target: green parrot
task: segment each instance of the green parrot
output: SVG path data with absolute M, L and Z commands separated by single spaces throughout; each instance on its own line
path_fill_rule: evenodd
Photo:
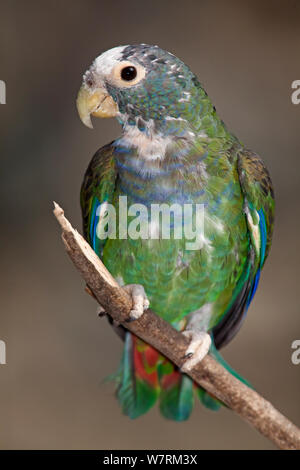
M 165 417 L 179 421 L 189 418 L 196 395 L 210 409 L 217 410 L 222 404 L 191 380 L 186 373 L 209 352 L 233 374 L 238 376 L 223 359 L 218 350 L 232 339 L 238 331 L 257 288 L 261 271 L 270 248 L 273 228 L 274 198 L 270 176 L 260 157 L 242 144 L 225 126 L 198 79 L 180 59 L 156 46 L 142 44 L 116 47 L 98 56 L 84 76 L 77 100 L 79 116 L 85 125 L 92 128 L 91 117 L 116 117 L 122 126 L 121 136 L 96 152 L 87 169 L 82 186 L 81 199 L 84 235 L 111 273 L 133 298 L 132 320 L 140 317 L 148 306 L 190 339 L 183 367 L 179 370 L 158 352 L 138 338 L 119 327 L 124 338 L 124 350 L 119 370 L 116 375 L 116 393 L 124 413 L 133 419 L 147 412 L 158 399 L 161 412 Z M 170 207 L 169 236 L 164 236 L 163 225 L 152 219 L 152 207 Z M 202 207 L 202 225 L 196 224 L 195 234 L 198 243 L 191 250 L 190 232 L 196 220 L 195 207 Z M 182 219 L 175 211 L 192 205 L 190 216 Z M 128 221 L 135 224 L 134 236 L 130 236 Z M 129 211 L 124 220 L 124 200 Z M 139 213 L 138 223 L 133 217 Z M 180 238 L 176 229 L 182 229 Z

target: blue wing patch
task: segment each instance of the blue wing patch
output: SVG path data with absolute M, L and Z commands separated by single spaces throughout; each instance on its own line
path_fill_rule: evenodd
M 98 209 L 101 204 L 100 203 L 96 196 L 93 200 L 91 211 L 90 222 L 90 236 L 91 244 L 95 252 L 96 250 L 96 239 L 97 241 L 96 232 L 97 226 L 99 218 L 99 213 Z

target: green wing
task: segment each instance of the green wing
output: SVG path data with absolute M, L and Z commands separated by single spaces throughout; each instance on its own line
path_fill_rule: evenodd
M 260 273 L 269 252 L 272 240 L 274 217 L 274 196 L 272 183 L 269 173 L 260 157 L 256 154 L 248 150 L 244 149 L 238 153 L 237 165 L 239 178 L 242 191 L 244 198 L 244 209 L 247 222 L 249 237 L 249 246 L 248 261 L 244 272 L 238 282 L 231 302 L 227 310 L 219 323 L 214 327 L 213 332 L 215 344 L 218 349 L 228 343 L 238 331 L 256 291 L 260 277 Z
M 83 231 L 85 237 L 97 254 L 101 256 L 105 240 L 101 240 L 95 236 L 96 232 L 97 224 L 99 217 L 99 207 L 105 202 L 112 204 L 116 181 L 117 174 L 114 157 L 114 148 L 112 144 L 108 144 L 96 152 L 87 169 L 81 189 L 81 193 L 80 197 L 83 221 Z

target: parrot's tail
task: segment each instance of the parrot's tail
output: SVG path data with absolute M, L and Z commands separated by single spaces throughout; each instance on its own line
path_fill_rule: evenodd
M 131 418 L 136 418 L 145 413 L 159 400 L 160 411 L 166 418 L 178 421 L 188 420 L 193 407 L 195 394 L 198 396 L 203 405 L 212 410 L 217 410 L 221 407 L 222 403 L 192 381 L 187 375 L 180 373 L 176 367 L 153 348 L 127 331 L 126 335 L 124 350 L 120 367 L 116 377 L 117 385 L 117 397 L 122 407 L 123 412 Z M 211 353 L 227 370 L 244 383 L 249 384 L 232 369 L 224 360 L 213 345 Z

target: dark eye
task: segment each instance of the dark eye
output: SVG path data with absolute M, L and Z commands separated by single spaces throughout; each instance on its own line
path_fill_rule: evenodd
M 131 66 L 126 66 L 128 67 L 124 67 L 121 72 L 121 78 L 126 81 L 130 81 L 136 78 L 137 74 L 137 71 L 135 67 Z

